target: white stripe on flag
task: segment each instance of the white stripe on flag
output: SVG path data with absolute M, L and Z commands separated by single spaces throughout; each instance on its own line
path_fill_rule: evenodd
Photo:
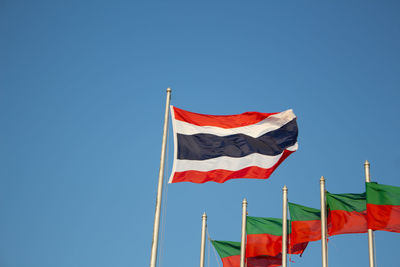
M 225 156 L 220 157 L 206 160 L 176 160 L 175 164 L 174 172 L 180 172 L 192 170 L 201 171 L 209 171 L 217 169 L 222 169 L 232 171 L 237 171 L 250 166 L 256 166 L 267 169 L 272 167 L 278 162 L 282 155 L 282 153 L 278 155 L 274 156 L 263 155 L 256 153 L 254 153 L 247 156 L 238 158 L 227 157 Z M 286 149 L 290 151 L 296 151 L 298 147 L 298 143 Z

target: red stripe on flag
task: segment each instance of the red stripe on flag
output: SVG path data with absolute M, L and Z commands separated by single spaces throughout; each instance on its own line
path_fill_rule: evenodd
M 277 114 L 277 113 L 246 112 L 241 114 L 233 115 L 210 115 L 195 113 L 187 111 L 174 107 L 173 106 L 175 120 L 178 120 L 200 126 L 213 126 L 223 128 L 233 128 L 251 125 L 259 122 L 267 118 L 272 115 Z
M 171 183 L 183 182 L 202 183 L 211 181 L 219 183 L 223 183 L 230 179 L 246 178 L 261 179 L 268 179 L 273 172 L 288 156 L 294 152 L 294 151 L 285 150 L 282 154 L 281 158 L 278 161 L 273 167 L 266 169 L 255 166 L 248 167 L 237 171 L 232 171 L 220 169 L 210 171 L 206 172 L 198 171 L 193 170 L 181 172 L 175 172 Z
M 333 210 L 329 212 L 328 219 L 328 233 L 330 236 L 335 235 L 351 233 L 365 233 L 368 231 L 367 220 L 367 211 L 360 212 L 352 211 L 352 212 L 341 210 Z
M 262 256 L 256 257 L 246 258 L 247 263 L 247 267 L 274 267 L 281 266 L 282 264 L 282 256 L 280 255 L 276 256 Z
M 222 258 L 221 258 L 223 265 L 223 267 L 240 267 L 240 255 L 232 255 L 234 256 L 230 256 Z
M 321 238 L 321 221 L 319 220 L 311 220 L 309 221 L 291 221 L 291 227 L 290 242 L 294 244 L 302 243 L 304 242 L 320 240 Z
M 264 255 L 276 256 L 282 252 L 282 236 L 278 236 L 267 234 L 251 234 L 247 236 L 246 251 L 246 257 L 254 257 Z
M 371 204 L 367 203 L 367 210 L 368 228 L 374 230 L 381 230 L 395 232 L 400 232 L 400 206 L 386 205 L 379 205 Z
M 282 264 L 282 259 L 281 255 L 280 255 L 272 257 L 273 256 L 262 256 L 256 257 L 246 258 L 247 267 L 274 267 L 281 266 Z M 223 265 L 223 267 L 240 267 L 240 255 L 232 255 L 234 256 L 230 256 L 222 258 L 221 258 Z

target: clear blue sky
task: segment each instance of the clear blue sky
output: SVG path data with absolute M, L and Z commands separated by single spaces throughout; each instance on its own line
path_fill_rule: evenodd
M 299 150 L 289 157 L 268 180 L 233 180 L 223 184 L 209 183 L 200 185 L 187 183 L 166 186 L 166 205 L 159 257 L 161 267 L 197 266 L 199 262 L 201 215 L 205 210 L 208 215 L 208 230 L 212 239 L 240 241 L 241 201 L 246 196 L 250 216 L 281 217 L 281 187 L 288 185 L 289 201 L 319 208 L 319 177 L 325 175 L 328 190 L 333 193 L 364 192 L 363 161 L 371 161 L 371 179 L 381 183 L 399 186 L 400 145 L 398 141 L 400 128 L 400 34 L 400 4 L 396 1 L 266 1 L 17 1 L 2 0 L 0 6 L 0 266 L 5 267 L 121 267 L 149 265 L 161 144 L 166 88 L 173 88 L 171 104 L 190 111 L 209 114 L 235 114 L 247 111 L 276 112 L 292 108 L 298 117 L 299 133 Z M 329 266 L 368 266 L 367 234 L 333 236 L 329 243 Z M 396 266 L 400 233 L 377 232 L 376 237 L 377 266 Z M 295 257 L 291 266 L 321 266 L 320 242 L 313 242 L 301 258 Z M 166 177 L 170 174 L 172 163 L 172 136 L 170 132 Z M 207 253 L 207 266 L 216 267 L 218 263 L 212 250 Z

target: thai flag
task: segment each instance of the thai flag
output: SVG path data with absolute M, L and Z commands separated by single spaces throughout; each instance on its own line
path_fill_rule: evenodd
M 203 183 L 210 181 L 222 183 L 230 179 L 244 178 L 267 179 L 278 166 L 292 153 L 298 149 L 297 141 L 298 131 L 296 117 L 291 109 L 278 113 L 270 113 L 248 112 L 236 115 L 207 115 L 190 112 L 171 106 L 172 119 L 174 136 L 174 158 L 173 169 L 168 183 L 184 182 Z

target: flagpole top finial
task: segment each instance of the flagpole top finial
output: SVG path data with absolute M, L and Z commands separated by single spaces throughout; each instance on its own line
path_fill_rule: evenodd
M 288 189 L 286 185 L 284 185 L 284 188 L 283 186 L 282 191 L 288 191 Z
M 320 181 L 321 182 L 325 182 L 325 180 L 324 176 L 321 176 Z
M 247 205 L 247 201 L 245 197 L 242 202 L 242 204 Z
M 365 160 L 364 166 L 365 165 L 369 165 L 371 164 L 367 161 L 369 160 Z
M 167 92 L 171 92 L 172 91 L 171 88 L 168 87 L 167 90 Z
M 202 216 L 202 218 L 207 218 L 206 212 L 204 212 Z

